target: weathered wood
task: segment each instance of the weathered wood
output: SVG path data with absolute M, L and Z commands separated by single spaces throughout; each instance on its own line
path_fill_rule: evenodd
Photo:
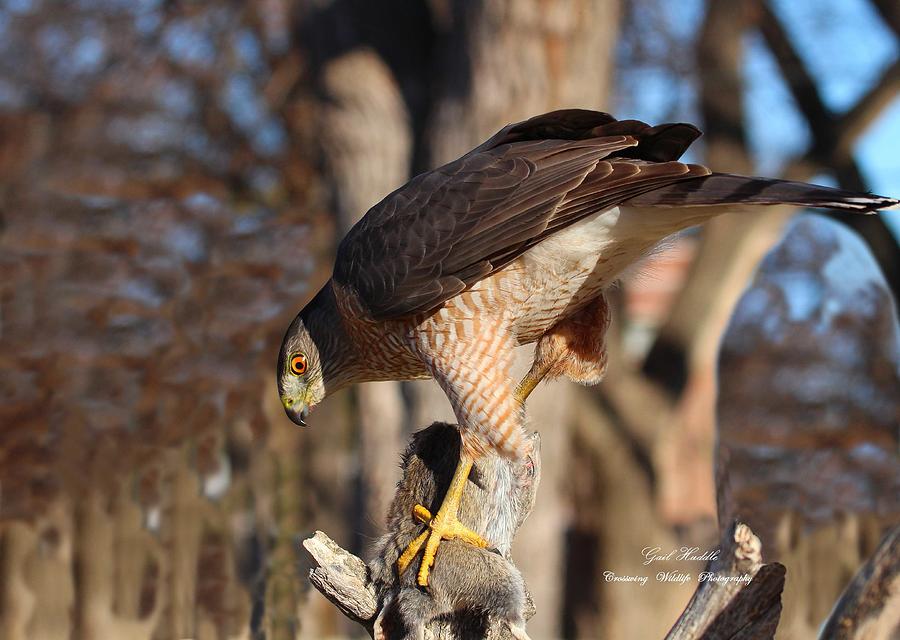
M 889 531 L 872 557 L 866 562 L 846 588 L 823 627 L 819 636 L 820 640 L 886 640 L 897 637 L 900 632 L 900 524 Z
M 326 534 L 317 530 L 313 536 L 303 541 L 303 546 L 312 557 L 318 566 L 310 571 L 309 579 L 314 586 L 346 616 L 370 630 L 376 614 L 376 595 L 365 564 L 362 560 L 342 548 Z
M 362 626 L 374 638 L 374 625 L 379 613 L 376 589 L 365 564 L 361 559 L 345 550 L 323 532 L 317 531 L 313 536 L 303 541 L 303 545 L 313 558 L 317 566 L 310 571 L 310 582 L 347 617 Z M 430 622 L 427 628 L 435 640 L 477 637 L 470 634 L 482 628 L 484 622 L 477 617 L 464 616 L 455 620 L 450 617 L 441 617 Z M 506 640 L 512 637 L 503 622 L 489 620 L 485 638 L 489 640 Z M 387 639 L 395 637 L 388 634 Z
M 705 577 L 684 611 L 667 636 L 665 640 L 721 640 L 735 638 L 748 638 L 761 639 L 774 637 L 781 610 L 781 594 L 784 586 L 785 568 L 779 563 L 763 564 L 760 541 L 747 525 L 735 522 L 725 533 L 718 556 L 710 561 L 701 575 Z

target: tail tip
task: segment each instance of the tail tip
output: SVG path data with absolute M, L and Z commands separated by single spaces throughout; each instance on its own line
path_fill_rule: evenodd
M 893 198 L 874 195 L 863 196 L 844 198 L 841 202 L 842 208 L 848 208 L 857 210 L 867 214 L 873 214 L 886 211 L 900 210 L 900 200 Z

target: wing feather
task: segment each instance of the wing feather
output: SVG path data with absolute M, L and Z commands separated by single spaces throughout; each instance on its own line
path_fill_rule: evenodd
M 787 204 L 800 206 L 830 208 L 869 213 L 898 206 L 898 199 L 848 191 L 819 185 L 769 178 L 751 177 L 721 173 L 714 173 L 705 177 L 668 184 L 662 188 L 643 193 L 627 203 L 636 206 L 671 207 L 725 206 L 739 203 L 743 205 L 762 205 Z
M 484 144 L 458 160 L 417 177 L 375 206 L 352 228 L 339 247 L 333 279 L 342 285 L 352 287 L 375 319 L 393 319 L 432 311 L 444 302 L 499 269 L 548 236 L 586 216 L 612 207 L 623 200 L 704 169 L 672 161 L 656 163 L 640 160 L 642 145 L 648 155 L 673 160 L 698 133 L 688 125 L 649 126 L 635 121 L 616 121 L 606 114 L 574 111 L 549 114 L 506 128 Z

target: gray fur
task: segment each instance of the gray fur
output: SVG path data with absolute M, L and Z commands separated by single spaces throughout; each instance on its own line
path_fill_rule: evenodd
M 376 623 L 376 638 L 423 640 L 426 625 L 436 619 L 446 623 L 457 638 L 486 637 L 491 619 L 506 621 L 513 637 L 523 639 L 527 598 L 524 580 L 509 558 L 513 536 L 533 507 L 540 476 L 539 435 L 533 434 L 533 453 L 519 463 L 491 455 L 478 459 L 460 502 L 459 520 L 482 535 L 493 545 L 493 549 L 481 549 L 460 541 L 444 541 L 439 547 L 426 590 L 415 584 L 421 553 L 401 577 L 397 575 L 397 560 L 404 549 L 426 526 L 412 518 L 413 505 L 422 504 L 434 514 L 439 508 L 459 458 L 460 439 L 456 426 L 436 423 L 415 434 L 402 460 L 403 475 L 388 513 L 386 534 L 377 541 L 369 564 L 372 580 L 378 593 L 381 612 Z

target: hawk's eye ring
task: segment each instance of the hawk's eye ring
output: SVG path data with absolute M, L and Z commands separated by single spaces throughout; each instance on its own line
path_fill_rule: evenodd
M 304 374 L 308 368 L 306 356 L 301 353 L 293 354 L 290 359 L 290 371 L 295 375 L 299 376 Z

